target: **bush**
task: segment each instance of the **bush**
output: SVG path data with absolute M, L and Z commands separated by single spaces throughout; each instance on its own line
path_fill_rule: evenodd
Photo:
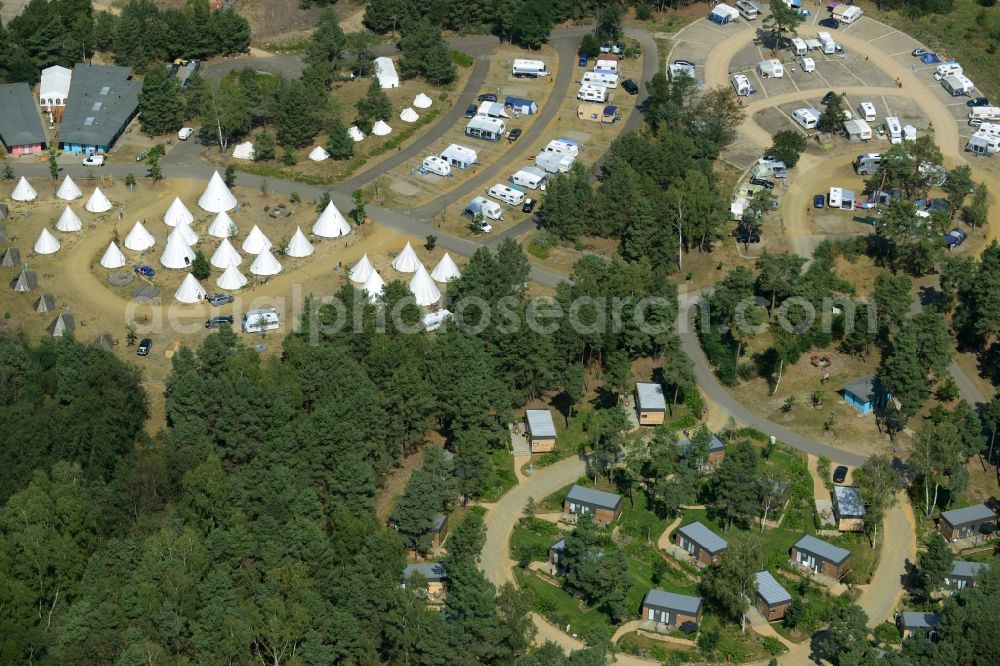
M 875 640 L 880 643 L 891 644 L 899 644 L 901 641 L 901 635 L 896 625 L 891 622 L 885 622 L 876 627 L 873 632 Z
M 696 426 L 698 422 L 695 416 L 690 412 L 682 415 L 668 424 L 668 427 L 675 430 L 679 430 L 687 428 L 692 428 Z
M 754 364 L 750 362 L 742 362 L 737 367 L 737 374 L 742 381 L 750 381 L 757 377 L 757 370 Z
M 207 279 L 211 273 L 211 268 L 209 263 L 202 252 L 198 250 L 191 265 L 192 269 L 192 274 L 199 280 Z
M 697 639 L 697 643 L 698 647 L 705 656 L 709 657 L 715 652 L 719 645 L 720 641 L 720 633 L 718 629 L 712 629 L 714 630 L 702 632 Z
M 762 641 L 763 646 L 772 656 L 780 654 L 785 651 L 785 647 L 783 643 L 775 637 L 769 636 L 765 636 Z
M 637 7 L 636 14 L 636 19 L 642 21 L 650 20 L 652 17 L 652 8 L 649 4 L 644 2 Z
M 474 63 L 474 57 L 466 53 L 456 50 L 451 50 L 450 53 L 452 62 L 457 66 L 465 68 L 472 67 Z

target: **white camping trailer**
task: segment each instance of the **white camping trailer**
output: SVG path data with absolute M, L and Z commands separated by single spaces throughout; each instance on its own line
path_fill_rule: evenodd
M 902 128 L 898 117 L 886 117 L 885 121 L 887 133 L 891 144 L 898 144 L 902 142 Z
M 608 95 L 608 89 L 604 87 L 585 84 L 581 86 L 576 99 L 583 101 L 596 102 L 603 103 L 607 101 Z
M 440 157 L 448 162 L 449 166 L 465 169 L 469 168 L 477 162 L 478 156 L 476 151 L 470 148 L 457 144 L 450 144 L 445 150 L 441 152 Z
M 572 167 L 575 162 L 575 156 L 546 151 L 542 151 L 535 157 L 535 163 L 537 167 L 541 168 L 548 173 L 553 173 L 568 172 Z
M 843 4 L 838 4 L 833 10 L 832 14 L 834 18 L 845 24 L 850 24 L 858 20 L 863 13 L 861 8 L 853 5 Z
M 782 78 L 784 74 L 784 68 L 780 60 L 776 59 L 763 60 L 757 64 L 757 73 L 763 78 Z
M 618 74 L 619 62 L 615 56 L 609 57 L 603 54 L 597 58 L 594 69 L 596 71 L 604 71 Z
M 519 59 L 514 59 L 512 66 L 512 74 L 516 77 L 537 77 L 546 76 L 550 74 L 544 62 L 539 60 Z
M 544 151 L 549 152 L 553 152 L 565 155 L 569 155 L 575 158 L 579 155 L 579 143 L 563 138 L 559 138 L 551 141 L 545 146 Z
M 451 176 L 451 167 L 448 161 L 441 157 L 432 155 L 427 157 L 423 161 L 422 166 L 426 171 L 443 176 Z
M 968 116 L 970 126 L 981 126 L 984 122 L 993 123 L 1000 122 L 1000 107 L 992 106 L 984 106 L 982 107 L 976 107 L 971 110 Z
M 801 56 L 805 55 L 808 49 L 805 41 L 800 38 L 796 37 L 791 39 L 791 44 L 790 49 L 793 54 L 797 56 Z
M 545 182 L 546 175 L 545 171 L 537 167 L 526 167 L 514 173 L 510 178 L 511 182 L 518 186 L 530 189 L 536 189 Z
M 523 201 L 525 197 L 524 193 L 519 190 L 510 187 L 501 183 L 497 183 L 487 191 L 488 196 L 512 206 L 520 205 Z
M 803 72 L 807 73 L 811 73 L 815 72 L 816 68 L 815 60 L 810 57 L 804 56 L 800 58 L 800 65 Z
M 619 84 L 619 77 L 617 74 L 592 71 L 593 72 L 585 72 L 581 78 L 581 83 L 586 85 L 599 86 L 610 88 L 617 88 Z
M 749 0 L 738 0 L 735 5 L 735 7 L 741 16 L 745 19 L 749 21 L 755 20 L 759 16 L 760 12 L 759 7 Z
M 468 205 L 464 212 L 471 215 L 481 214 L 484 218 L 495 220 L 502 220 L 502 208 L 496 202 L 490 201 L 484 197 L 475 197 Z
M 822 31 L 817 33 L 817 37 L 820 43 L 822 52 L 825 54 L 833 54 L 836 50 L 836 44 L 829 32 Z
M 811 108 L 801 108 L 792 112 L 792 119 L 805 129 L 814 129 L 818 124 L 820 113 L 817 109 Z
M 241 326 L 243 331 L 249 333 L 254 333 L 277 329 L 280 325 L 279 317 L 276 311 L 272 308 L 250 309 L 242 315 Z
M 740 74 L 736 74 L 731 78 L 732 85 L 738 96 L 749 96 L 753 90 L 747 76 Z
M 970 95 L 974 89 L 974 83 L 967 77 L 963 74 L 944 76 L 941 80 L 942 85 L 950 95 L 955 96 Z
M 859 116 L 866 122 L 873 122 L 876 118 L 876 109 L 875 105 L 869 102 L 861 102 L 858 107 Z

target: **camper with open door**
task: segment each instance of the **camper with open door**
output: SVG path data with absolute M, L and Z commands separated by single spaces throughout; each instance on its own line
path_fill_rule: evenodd
M 431 155 L 425 158 L 422 163 L 422 168 L 428 172 L 447 177 L 451 175 L 451 167 L 447 160 L 438 156 Z
M 464 213 L 474 217 L 478 214 L 486 218 L 494 220 L 503 220 L 502 210 L 499 204 L 489 200 L 484 197 L 475 197 L 465 208 Z
M 763 60 L 757 64 L 757 73 L 763 78 L 782 78 L 784 75 L 784 67 L 780 60 L 776 59 Z
M 241 326 L 243 331 L 249 333 L 261 333 L 266 331 L 278 329 L 280 326 L 279 316 L 275 309 L 271 308 L 262 308 L 258 309 L 251 309 L 244 313 L 241 320 Z

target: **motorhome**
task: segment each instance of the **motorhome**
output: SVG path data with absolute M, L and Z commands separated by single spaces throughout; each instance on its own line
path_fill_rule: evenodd
M 278 329 L 280 326 L 279 316 L 275 309 L 271 308 L 261 308 L 259 309 L 251 309 L 244 313 L 241 320 L 241 326 L 243 331 L 249 333 L 258 333 Z
M 748 0 L 737 0 L 735 7 L 741 16 L 745 19 L 749 21 L 755 20 L 759 16 L 760 12 L 758 6 Z
M 487 192 L 488 196 L 513 206 L 520 205 L 523 201 L 525 197 L 524 192 L 499 183 L 491 187 Z
M 580 89 L 577 95 L 577 99 L 582 101 L 597 102 L 602 103 L 607 101 L 608 97 L 608 89 L 604 87 L 584 84 Z
M 530 189 L 536 189 L 543 184 L 546 178 L 546 173 L 541 169 L 537 167 L 526 167 L 511 175 L 510 179 L 513 184 L 522 187 Z
M 465 169 L 472 167 L 477 162 L 478 156 L 476 151 L 470 148 L 456 144 L 450 144 L 445 150 L 441 152 L 440 157 L 446 160 L 450 166 Z
M 551 141 L 545 146 L 544 151 L 547 152 L 552 152 L 565 155 L 569 155 L 575 158 L 579 155 L 579 143 L 563 138 L 559 138 Z
M 882 158 L 880 154 L 876 153 L 865 153 L 857 156 L 852 164 L 855 171 L 858 175 L 866 176 L 875 172 L 881 163 Z
M 449 163 L 446 159 L 432 155 L 427 157 L 423 160 L 422 167 L 425 171 L 443 176 L 451 176 L 451 167 Z
M 747 76 L 740 74 L 736 74 L 731 78 L 732 85 L 738 96 L 749 96 L 753 90 L 747 77 Z
M 483 197 L 475 197 L 465 208 L 464 213 L 474 217 L 475 215 L 479 214 L 486 218 L 494 220 L 501 220 L 503 216 L 500 205 Z
M 854 5 L 838 4 L 833 10 L 832 14 L 834 18 L 845 24 L 850 24 L 856 21 L 862 16 L 863 12 L 861 8 Z
M 813 73 L 816 69 L 815 60 L 810 57 L 803 56 L 800 60 L 800 65 L 803 72 L 808 73 Z
M 861 102 L 858 107 L 859 116 L 867 122 L 873 122 L 876 118 L 876 107 L 871 102 Z
M 821 114 L 820 114 L 819 110 L 811 108 L 801 108 L 792 112 L 792 119 L 805 129 L 814 129 L 817 125 Z
M 886 117 L 885 122 L 886 130 L 891 144 L 898 144 L 902 142 L 902 128 L 898 117 Z
M 968 117 L 970 126 L 979 126 L 986 122 L 993 123 L 1000 122 L 1000 107 L 992 106 L 984 106 L 982 107 L 976 107 L 971 110 Z
M 783 65 L 779 59 L 770 59 L 759 62 L 757 66 L 757 73 L 763 78 L 782 78 L 784 74 L 784 70 Z
M 512 74 L 516 77 L 535 77 L 548 76 L 550 73 L 544 62 L 539 60 L 519 59 L 514 59 L 512 66 Z
M 585 85 L 598 86 L 609 88 L 617 88 L 619 84 L 619 78 L 617 74 L 598 72 L 585 72 L 581 79 L 581 83 Z
M 800 56 L 805 55 L 808 50 L 808 48 L 805 41 L 796 37 L 791 39 L 790 45 L 790 49 L 794 56 Z
M 973 82 L 963 74 L 957 74 L 955 75 L 945 76 L 941 81 L 942 85 L 946 91 L 953 96 L 969 95 L 973 92 L 975 87 Z
M 817 37 L 820 43 L 822 52 L 825 54 L 833 54 L 836 50 L 836 44 L 829 32 L 822 31 L 817 33 Z
M 854 208 L 856 203 L 856 197 L 853 191 L 837 187 L 830 187 L 828 197 L 828 208 L 838 208 L 844 210 L 850 210 Z
M 950 62 L 948 63 L 944 63 L 937 66 L 933 75 L 934 79 L 939 81 L 948 76 L 958 75 L 964 73 L 960 63 Z
M 468 124 L 465 130 L 465 134 L 470 137 L 493 141 L 498 141 L 504 136 L 506 129 L 504 122 L 500 119 L 478 116 L 472 119 Z

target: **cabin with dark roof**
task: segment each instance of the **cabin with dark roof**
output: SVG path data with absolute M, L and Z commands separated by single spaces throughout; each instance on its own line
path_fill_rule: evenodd
M 989 569 L 989 563 L 958 561 L 954 561 L 951 572 L 945 578 L 945 584 L 949 589 L 960 590 L 967 588 L 975 587 L 976 577 L 982 571 Z
M 417 574 L 424 579 L 425 585 L 420 586 L 419 593 L 426 596 L 429 603 L 442 603 L 446 595 L 447 579 L 447 572 L 443 563 L 420 563 L 418 564 L 410 564 L 405 567 L 402 575 L 400 587 L 406 589 L 413 575 Z
M 938 525 L 939 531 L 949 541 L 968 537 L 985 532 L 983 528 L 988 525 L 987 530 L 992 530 L 996 526 L 997 514 L 985 504 L 979 504 L 948 511 L 942 513 Z
M 764 570 L 756 573 L 757 590 L 756 595 L 756 606 L 759 612 L 770 622 L 782 619 L 791 603 L 792 599 L 790 594 L 778 582 L 769 571 Z
M 934 641 L 938 638 L 937 630 L 940 624 L 941 618 L 940 613 L 930 612 L 913 612 L 907 611 L 900 613 L 897 617 L 897 626 L 903 639 L 913 636 L 923 635 L 929 640 Z
M 0 85 L 0 139 L 6 151 L 13 156 L 40 154 L 47 144 L 47 138 L 44 132 L 31 90 L 27 83 L 20 82 Z
M 874 374 L 862 376 L 848 382 L 841 387 L 846 402 L 863 414 L 867 414 L 884 404 L 890 396 L 888 392 Z
M 699 467 L 704 471 L 715 468 L 723 459 L 726 453 L 726 448 L 724 442 L 713 432 L 709 446 L 709 448 L 706 460 Z M 690 439 L 683 439 L 678 442 L 678 446 L 681 456 L 686 456 L 690 443 Z
M 716 534 L 699 521 L 695 521 L 679 528 L 675 533 L 675 544 L 689 554 L 693 558 L 705 566 L 710 566 L 718 563 L 718 559 L 728 546 L 726 540 Z
M 804 535 L 790 548 L 790 563 L 818 574 L 824 575 L 839 581 L 850 569 L 851 554 L 849 550 L 835 546 L 810 535 Z
M 686 623 L 691 623 L 695 629 L 700 621 L 702 612 L 702 598 L 667 592 L 657 589 L 650 589 L 642 602 L 641 619 L 652 624 L 652 629 L 661 632 L 667 632 Z
M 550 546 L 548 553 L 548 560 L 555 574 L 561 573 L 562 569 L 562 564 L 561 559 L 565 551 L 565 539 L 562 538 Z
M 564 498 L 563 512 L 571 516 L 576 517 L 589 514 L 593 516 L 594 522 L 599 525 L 606 526 L 615 521 L 620 515 L 622 507 L 622 497 L 616 494 L 602 491 L 578 485 L 574 485 Z

